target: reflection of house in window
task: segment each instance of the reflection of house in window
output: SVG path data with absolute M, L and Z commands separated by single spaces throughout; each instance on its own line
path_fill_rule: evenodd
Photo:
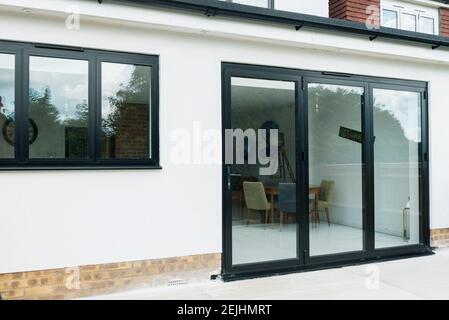
M 150 117 L 150 87 L 151 67 L 138 65 L 107 63 L 102 63 L 103 83 L 102 89 L 104 93 L 102 107 L 102 159 L 147 159 L 151 156 L 149 151 L 150 147 L 149 123 Z M 120 81 L 106 81 L 109 79 L 120 79 Z
M 114 123 L 115 129 L 113 134 L 103 136 L 103 154 L 108 156 L 108 158 L 119 158 L 140 159 L 149 157 L 149 109 L 147 104 L 131 103 L 127 103 L 120 106 Z

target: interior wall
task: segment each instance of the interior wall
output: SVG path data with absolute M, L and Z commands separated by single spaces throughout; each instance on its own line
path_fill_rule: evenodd
M 181 129 L 193 136 L 197 131 L 195 125 L 199 123 L 203 129 L 221 130 L 221 62 L 234 62 L 304 69 L 333 71 L 396 78 L 429 81 L 430 89 L 431 180 L 432 228 L 449 227 L 449 206 L 446 193 L 449 177 L 446 158 L 449 158 L 446 101 L 449 67 L 445 64 L 435 64 L 384 57 L 352 54 L 329 50 L 311 50 L 289 42 L 275 45 L 270 42 L 216 37 L 205 32 L 192 33 L 165 31 L 123 22 L 117 23 L 84 19 L 79 30 L 70 30 L 65 27 L 65 19 L 1 11 L 0 24 L 3 39 L 59 44 L 160 55 L 160 145 L 162 170 L 150 171 L 66 171 L 0 172 L 0 182 L 3 186 L 0 198 L 3 204 L 0 214 L 0 272 L 6 272 L 52 268 L 84 264 L 136 260 L 217 252 L 222 252 L 221 164 L 201 164 L 201 159 L 193 157 L 195 146 L 190 145 L 192 164 L 178 164 L 172 157 L 172 150 L 177 141 L 173 137 L 173 132 Z M 365 46 L 396 48 L 393 56 L 412 51 L 417 54 L 424 52 L 434 55 L 443 55 L 442 51 L 413 47 L 403 44 L 378 41 L 365 41 Z M 280 27 L 246 24 L 242 32 L 255 29 L 278 35 L 278 40 L 287 37 L 303 37 L 297 31 Z M 329 44 L 342 43 L 365 50 L 359 38 L 333 32 Z M 204 17 L 200 17 L 204 28 L 214 21 Z M 225 21 L 218 21 L 224 28 L 232 29 Z M 221 145 L 218 152 L 221 159 Z
M 266 88 L 260 88 L 237 86 L 233 86 L 232 93 L 232 127 L 244 130 L 253 129 L 257 130 L 262 129 L 262 125 L 269 121 L 273 121 L 279 125 L 279 133 L 283 134 L 285 138 L 285 150 L 287 158 L 294 176 L 296 177 L 296 152 L 295 111 L 295 90 L 286 90 Z M 259 166 L 249 165 L 235 165 L 246 176 L 257 177 L 260 181 L 270 182 L 279 181 L 279 166 L 275 175 L 265 176 L 260 176 L 259 171 Z M 286 176 L 283 182 L 292 182 L 286 166 Z
M 309 84 L 308 91 L 309 102 L 308 109 L 309 155 L 309 184 L 319 186 L 323 180 L 335 181 L 335 194 L 331 202 L 330 215 L 332 223 L 340 224 L 357 228 L 361 228 L 362 222 L 362 144 L 339 136 L 339 132 L 342 127 L 361 132 L 362 126 L 362 116 L 361 97 L 364 89 L 353 87 Z

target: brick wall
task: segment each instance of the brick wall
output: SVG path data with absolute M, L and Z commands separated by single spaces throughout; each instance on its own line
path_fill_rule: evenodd
M 148 105 L 134 104 L 126 104 L 121 106 L 120 111 L 120 116 L 117 124 L 117 128 L 115 144 L 115 156 L 118 158 L 131 158 L 144 159 L 149 157 L 149 110 Z
M 107 294 L 124 290 L 139 288 L 176 285 L 187 283 L 210 280 L 210 275 L 220 273 L 221 263 L 221 254 L 208 254 L 160 259 L 104 264 L 36 271 L 0 274 L 0 292 L 4 300 L 43 299 L 54 299 L 60 300 Z
M 448 247 L 449 245 L 449 228 L 445 228 L 441 229 L 435 229 L 431 230 L 431 246 L 434 247 Z
M 445 8 L 440 8 L 440 35 L 442 36 L 449 37 L 449 9 Z
M 357 22 L 364 23 L 368 22 L 375 25 L 380 25 L 380 18 L 379 14 L 380 10 L 380 0 L 329 0 L 329 16 L 332 18 L 342 19 Z M 378 10 L 374 12 L 367 12 L 367 7 L 372 6 L 377 6 Z
M 114 125 L 114 134 L 109 136 L 103 135 L 102 138 L 102 154 L 104 159 L 148 159 L 150 148 L 149 135 L 150 125 L 149 121 L 150 111 L 147 104 L 139 104 L 127 103 L 120 106 Z

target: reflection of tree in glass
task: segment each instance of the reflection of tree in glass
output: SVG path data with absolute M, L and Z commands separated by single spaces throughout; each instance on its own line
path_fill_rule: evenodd
M 30 87 L 30 115 L 42 124 L 42 120 L 47 124 L 52 124 L 53 127 L 62 127 L 67 126 L 84 127 L 88 122 L 88 106 L 87 101 L 83 100 L 82 103 L 76 105 L 76 109 L 75 116 L 70 118 L 62 117 L 57 107 L 52 102 L 52 95 L 50 87 L 44 87 L 41 92 L 40 92 Z
M 361 144 L 338 136 L 342 126 L 356 131 L 361 131 L 362 111 L 361 103 L 362 93 L 358 90 L 354 90 L 340 87 L 319 85 L 317 86 L 309 87 L 309 128 L 310 132 L 309 137 L 310 141 L 309 145 L 311 157 L 317 162 L 337 163 L 341 164 L 354 163 L 361 161 Z
M 82 103 L 76 105 L 75 117 L 69 119 L 65 121 L 67 126 L 78 127 L 83 127 L 87 126 L 88 120 L 89 114 L 88 116 L 89 110 L 87 101 L 84 100 Z
M 412 144 L 416 144 L 416 142 L 408 139 L 405 134 L 404 129 L 394 112 L 388 109 L 385 104 L 374 101 L 374 133 L 376 137 L 375 152 L 376 150 L 376 161 L 408 161 L 409 153 L 409 149 Z
M 111 111 L 107 116 L 103 116 L 102 127 L 104 135 L 112 136 L 117 133 L 117 124 L 119 123 L 121 108 L 124 104 L 135 102 L 143 102 L 148 103 L 148 98 L 150 94 L 150 76 L 147 67 L 134 66 L 129 83 L 126 85 L 121 84 L 119 89 L 114 96 L 110 96 L 107 98 Z
M 44 87 L 41 93 L 34 89 L 30 88 L 30 117 L 37 123 L 39 127 L 51 129 L 52 128 L 56 129 L 61 125 L 59 121 L 59 112 L 56 106 L 51 103 L 52 96 L 51 91 L 49 87 Z
M 88 124 L 88 106 L 87 101 L 83 101 L 77 105 L 75 113 L 70 117 L 61 113 L 59 108 L 53 104 L 51 90 L 49 87 L 45 87 L 40 91 L 30 88 L 30 119 L 33 119 L 37 126 L 39 131 L 38 140 L 35 141 L 39 146 L 33 150 L 45 156 L 50 153 L 55 156 L 67 157 L 72 158 L 83 158 L 87 156 L 88 150 L 88 134 L 87 130 Z
M 361 102 L 362 96 L 360 92 L 349 89 L 341 88 L 331 89 L 325 86 L 316 86 L 309 88 L 309 126 L 312 131 L 309 136 L 310 142 L 311 156 L 326 157 L 327 161 L 331 161 L 335 163 L 352 163 L 359 160 L 354 158 L 356 155 L 361 157 L 361 144 L 339 137 L 339 127 L 343 126 L 354 130 L 361 131 L 362 107 Z M 374 111 L 374 127 L 376 159 L 381 162 L 383 157 L 389 161 L 407 161 L 410 144 L 416 143 L 407 139 L 398 118 L 383 106 L 375 102 Z

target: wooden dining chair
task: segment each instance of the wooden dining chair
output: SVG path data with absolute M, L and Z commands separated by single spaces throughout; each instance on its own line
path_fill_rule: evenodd
M 265 216 L 264 221 L 266 225 L 268 222 L 269 212 L 271 207 L 271 203 L 267 199 L 264 186 L 262 182 L 253 182 L 243 181 L 243 186 L 245 201 L 248 212 L 248 217 L 251 210 L 260 211 L 265 211 Z M 247 216 L 247 225 L 249 225 L 249 219 Z

